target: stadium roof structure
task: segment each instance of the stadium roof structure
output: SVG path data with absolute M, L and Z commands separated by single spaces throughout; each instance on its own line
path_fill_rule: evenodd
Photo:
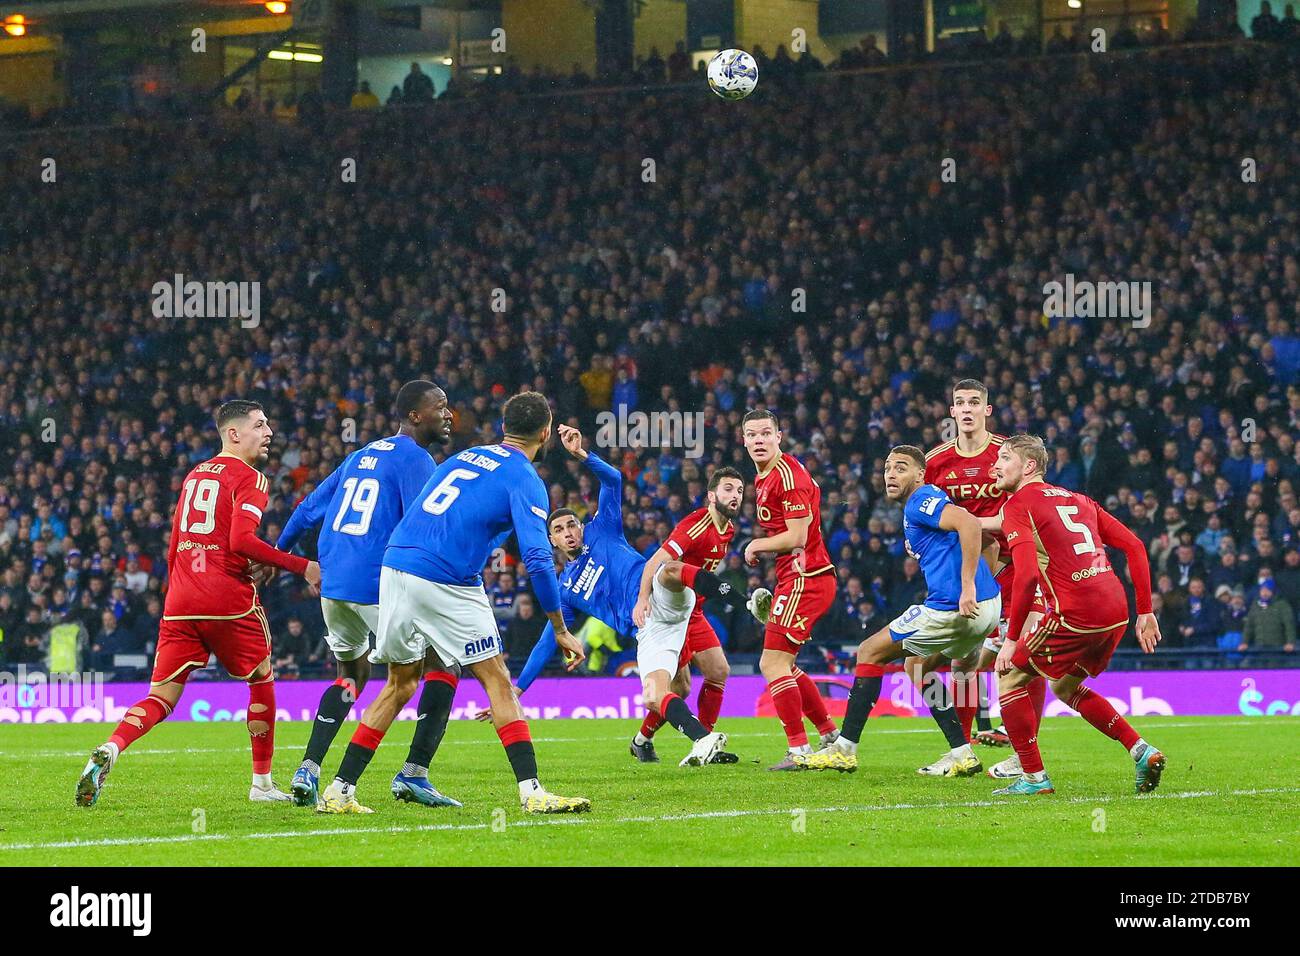
M 168 8 L 213 19 L 246 17 L 263 9 L 263 3 L 258 0 L 18 0 L 0 5 L 4 14 L 23 14 L 33 20 L 44 21 L 78 18 L 89 19 L 87 15 L 122 14 Z M 373 10 L 406 7 L 432 7 L 463 12 L 496 10 L 500 8 L 500 0 L 361 0 L 355 0 L 357 8 Z

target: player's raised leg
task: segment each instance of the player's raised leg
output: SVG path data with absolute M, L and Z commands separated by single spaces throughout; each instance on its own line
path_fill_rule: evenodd
M 207 654 L 205 650 L 203 664 L 194 665 L 181 671 L 176 675 L 179 679 L 151 683 L 149 695 L 127 709 L 124 716 L 106 742 L 93 750 L 76 786 L 75 797 L 76 805 L 90 807 L 97 802 L 109 775 L 124 750 L 172 713 L 183 691 L 185 678 L 192 666 L 206 666 Z

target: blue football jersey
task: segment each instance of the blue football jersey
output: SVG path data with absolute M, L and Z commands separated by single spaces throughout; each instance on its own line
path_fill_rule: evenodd
M 275 546 L 289 551 L 309 528 L 321 524 L 317 551 L 322 573 L 321 592 L 324 597 L 362 604 L 378 604 L 380 568 L 389 536 L 405 513 L 418 502 L 419 493 L 436 466 L 429 453 L 408 436 L 400 434 L 374 441 L 349 455 L 294 511 Z
M 920 563 L 927 587 L 926 606 L 939 610 L 957 610 L 960 601 L 962 553 L 958 532 L 942 530 L 939 524 L 944 507 L 953 503 L 947 494 L 936 485 L 924 484 L 915 490 L 905 503 L 903 523 L 907 549 Z M 975 576 L 976 600 L 981 601 L 997 596 L 1001 591 L 985 561 L 980 557 Z
M 624 636 L 634 636 L 637 629 L 631 617 L 640 592 L 640 580 L 648 558 L 633 549 L 624 536 L 622 514 L 622 474 L 594 453 L 588 452 L 587 463 L 600 481 L 597 513 L 584 527 L 582 551 L 563 570 L 560 579 L 561 610 L 567 623 L 571 628 L 575 610 L 595 617 Z M 552 627 L 548 622 L 518 680 L 521 692 L 529 686 L 558 648 Z
M 482 586 L 481 572 L 493 550 L 514 530 L 522 559 L 543 612 L 551 613 L 559 610 L 559 594 L 553 555 L 546 528 L 549 502 L 544 483 L 525 454 L 504 444 L 477 446 L 453 455 L 436 468 L 420 493 L 419 502 L 408 511 L 391 534 L 382 564 L 437 583 L 462 586 Z

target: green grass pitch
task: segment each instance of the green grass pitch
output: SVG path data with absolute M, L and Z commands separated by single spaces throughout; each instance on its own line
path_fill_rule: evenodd
M 591 797 L 594 812 L 572 818 L 523 815 L 508 764 L 489 725 L 457 721 L 450 727 L 431 775 L 437 786 L 467 803 L 464 809 L 433 809 L 394 802 L 387 783 L 403 759 L 413 724 L 396 724 L 362 781 L 358 793 L 373 815 L 325 816 L 288 805 L 256 805 L 246 802 L 250 766 L 246 733 L 241 723 L 164 723 L 120 759 L 96 808 L 74 807 L 74 785 L 88 752 L 108 730 L 96 725 L 0 725 L 0 866 L 296 865 L 1055 865 L 1291 865 L 1300 828 L 1300 755 L 1295 718 L 1137 718 L 1138 731 L 1170 756 L 1161 789 L 1151 796 L 1134 796 L 1132 763 L 1123 750 L 1076 718 L 1047 718 L 1040 737 L 1057 794 L 1014 801 L 990 796 L 997 783 L 986 777 L 951 780 L 918 777 L 915 768 L 938 757 L 944 746 L 931 721 L 887 718 L 868 725 L 857 773 L 769 773 L 764 768 L 782 755 L 784 740 L 776 720 L 723 720 L 739 765 L 678 768 L 688 745 L 670 728 L 659 733 L 660 765 L 639 765 L 626 752 L 633 721 L 550 720 L 532 723 L 543 783 L 558 793 Z M 276 781 L 287 787 L 309 730 L 305 723 L 281 723 L 277 729 Z M 345 728 L 326 762 L 327 775 L 335 770 L 351 728 Z M 1010 751 L 978 748 L 987 766 Z

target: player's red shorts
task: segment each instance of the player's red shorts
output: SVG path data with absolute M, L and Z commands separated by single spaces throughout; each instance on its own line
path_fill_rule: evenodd
M 836 596 L 837 580 L 834 571 L 810 577 L 799 577 L 779 582 L 773 597 L 770 614 L 764 633 L 764 648 L 797 654 L 801 646 L 809 640 L 815 622 L 829 610 Z
M 1085 678 L 1098 676 L 1105 670 L 1114 652 L 1127 630 L 1127 622 L 1110 630 L 1081 634 L 1061 630 L 1061 619 L 1053 612 L 1047 612 L 1029 636 L 1018 642 L 1012 660 L 1014 666 L 1025 672 L 1037 672 L 1052 680 L 1071 675 Z
M 689 619 L 686 639 L 679 657 L 679 668 L 686 666 L 696 654 L 714 647 L 721 648 L 721 643 L 713 628 L 698 606 Z
M 192 671 L 207 666 L 210 655 L 214 655 L 224 668 L 236 679 L 247 679 L 269 655 L 271 646 L 269 626 L 263 609 L 259 606 L 241 618 L 218 620 L 212 619 L 162 620 L 160 627 L 151 682 L 156 683 L 171 681 L 184 684 Z

